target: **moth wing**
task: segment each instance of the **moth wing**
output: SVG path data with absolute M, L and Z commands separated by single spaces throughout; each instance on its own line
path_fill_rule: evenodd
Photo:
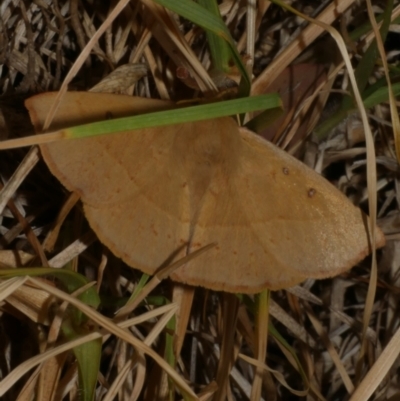
M 254 293 L 266 288 L 277 289 L 297 284 L 309 277 L 318 278 L 331 277 L 352 267 L 371 251 L 366 225 L 366 216 L 339 191 L 321 176 L 278 148 L 245 129 L 240 129 L 241 147 L 237 168 L 231 175 L 221 170 L 217 171 L 205 196 L 191 240 L 191 251 L 213 242 L 217 244 L 214 248 L 195 259 L 173 274 L 174 279 L 219 290 L 234 292 Z M 382 233 L 378 228 L 376 246 L 382 246 L 385 240 Z
M 104 244 L 116 255 L 132 266 L 151 274 L 171 257 L 185 254 L 181 247 L 188 241 L 189 225 L 187 198 L 179 173 L 180 167 L 172 157 L 170 150 L 174 143 L 176 127 L 171 127 L 118 133 L 96 137 L 64 140 L 47 144 L 41 145 L 42 154 L 51 171 L 69 190 L 78 192 L 83 202 L 85 213 L 91 226 Z M 59 129 L 68 126 L 101 120 L 109 116 L 118 117 L 146 110 L 147 101 L 126 96 L 77 92 L 67 93 L 56 115 L 52 128 Z M 28 100 L 27 106 L 37 131 L 42 125 L 56 94 L 43 94 Z M 172 103 L 150 101 L 147 106 L 156 110 L 170 108 Z

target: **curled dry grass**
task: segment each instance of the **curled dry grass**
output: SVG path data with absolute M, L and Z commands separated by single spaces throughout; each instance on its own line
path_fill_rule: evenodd
M 322 281 L 307 280 L 303 285 L 265 297 L 243 297 L 240 303 L 234 296 L 185 287 L 164 282 L 152 288 L 150 295 L 141 289 L 141 274 L 123 265 L 98 243 L 86 224 L 77 198 L 66 193 L 41 162 L 37 148 L 1 152 L 0 173 L 4 189 L 0 194 L 0 264 L 8 267 L 49 266 L 56 268 L 66 266 L 87 276 L 86 291 L 95 288 L 102 298 L 102 307 L 98 312 L 79 299 L 79 291 L 69 295 L 60 290 L 60 278 L 4 278 L 0 285 L 0 393 L 3 400 L 25 400 L 35 394 L 39 400 L 83 399 L 78 386 L 78 367 L 72 349 L 97 339 L 102 341 L 100 370 L 95 372 L 96 400 L 164 399 L 173 386 L 165 373 L 175 382 L 176 398 L 225 400 L 257 399 L 346 399 L 357 400 L 398 398 L 399 392 L 396 356 L 398 352 L 398 223 L 397 164 L 390 120 L 395 102 L 382 101 L 369 110 L 377 157 L 376 189 L 367 186 L 365 137 L 356 113 L 349 114 L 327 133 L 316 138 L 311 135 L 322 115 L 326 118 L 337 106 L 337 99 L 350 91 L 348 73 L 334 43 L 320 25 L 309 24 L 269 2 L 249 3 L 226 0 L 219 8 L 241 54 L 247 54 L 247 68 L 254 73 L 252 93 L 264 93 L 274 83 L 284 98 L 318 65 L 324 72 L 312 79 L 295 108 L 274 126 L 272 139 L 325 175 L 362 208 L 368 209 L 368 199 L 377 192 L 378 222 L 387 235 L 388 244 L 378 255 L 378 274 L 368 293 L 370 263 L 369 259 L 341 277 Z M 106 91 L 177 100 L 213 95 L 239 78 L 234 68 L 227 76 L 217 76 L 209 69 L 210 57 L 203 32 L 149 0 L 138 2 L 116 2 L 112 8 L 103 2 L 38 0 L 33 2 L 4 0 L 0 5 L 0 139 L 30 135 L 32 131 L 22 100 L 33 93 L 61 89 Z M 314 7 L 295 0 L 291 6 L 319 21 L 340 29 L 355 67 L 374 35 L 363 5 L 347 0 L 324 3 Z M 61 326 L 75 313 L 66 305 L 73 305 L 91 319 L 84 322 L 81 335 L 69 340 Z M 389 69 L 375 60 L 369 83 L 377 82 Z M 280 82 L 289 64 L 296 84 L 292 87 Z M 395 82 L 395 54 L 387 54 Z M 176 320 L 174 338 L 168 324 L 174 315 Z M 398 7 L 392 10 L 392 18 L 398 17 Z M 119 309 L 131 297 L 131 306 Z M 267 316 L 270 322 L 267 348 Z M 354 32 L 366 28 L 359 36 Z M 382 13 L 376 4 L 375 13 Z

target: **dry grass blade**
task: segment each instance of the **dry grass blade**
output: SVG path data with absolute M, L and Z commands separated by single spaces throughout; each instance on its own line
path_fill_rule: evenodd
M 59 105 L 59 103 L 62 97 L 66 92 L 69 84 L 74 77 L 78 72 L 81 67 L 87 58 L 93 48 L 97 43 L 102 34 L 103 34 L 113 21 L 116 18 L 129 2 L 128 0 L 119 0 L 118 2 L 107 17 L 107 18 L 99 28 L 94 34 L 84 48 L 76 61 L 69 71 L 61 86 L 56 99 L 49 111 L 47 118 L 44 124 L 43 129 L 45 131 L 49 128 Z
M 308 316 L 321 339 L 324 343 L 326 348 L 331 356 L 332 359 L 336 367 L 338 372 L 341 376 L 344 383 L 349 394 L 353 393 L 354 386 L 343 365 L 340 360 L 340 358 L 333 345 L 330 341 L 320 322 L 318 320 L 312 313 L 308 312 Z
M 383 381 L 389 370 L 398 357 L 400 350 L 400 329 L 398 329 L 392 337 L 390 341 L 375 363 L 365 376 L 352 395 L 349 401 L 363 401 L 369 399 L 377 388 Z
M 100 82 L 98 84 L 91 88 L 91 92 L 113 93 L 119 90 L 125 90 L 130 87 L 146 75 L 147 69 L 145 65 L 141 64 L 126 64 L 121 66 L 116 69 Z
M 175 61 L 177 66 L 185 68 L 192 73 L 194 78 L 202 91 L 205 92 L 216 93 L 217 89 L 214 83 L 184 38 L 175 21 L 171 13 L 166 9 L 153 1 L 143 0 L 143 4 L 147 7 L 146 11 L 150 11 L 153 18 L 157 19 L 160 25 L 153 25 L 153 35 L 155 35 L 166 50 Z M 160 26 L 166 27 L 166 29 L 159 30 Z
M 26 282 L 28 278 L 26 277 L 16 277 L 9 279 L 0 283 L 0 301 L 2 301 L 8 297 L 20 288 Z
M 55 256 L 49 261 L 49 265 L 54 268 L 61 268 L 80 254 L 87 249 L 87 247 L 96 239 L 94 233 L 90 231 L 78 239 L 68 246 L 64 248 L 64 250 Z
M 118 311 L 117 316 L 120 317 L 126 316 L 129 312 L 133 311 L 153 290 L 159 283 L 170 275 L 175 270 L 189 261 L 198 257 L 203 253 L 215 247 L 215 244 L 209 244 L 172 264 L 163 268 L 156 273 L 149 282 L 144 288 L 141 292 L 139 296 L 132 302 L 127 304 L 122 308 Z
M 256 297 L 257 306 L 255 332 L 255 355 L 258 361 L 262 363 L 265 359 L 267 354 L 268 329 L 269 325 L 269 305 L 270 291 L 264 291 Z M 263 370 L 256 368 L 253 381 L 250 399 L 252 401 L 258 401 L 261 397 Z
M 262 369 L 267 371 L 271 373 L 275 378 L 277 380 L 294 395 L 298 396 L 299 397 L 303 397 L 307 395 L 308 391 L 309 390 L 300 391 L 293 388 L 289 386 L 285 379 L 283 374 L 280 372 L 276 370 L 270 368 L 264 364 L 254 359 L 240 353 L 239 357 L 255 367 L 259 369 Z
M 6 302 L 13 306 L 15 309 L 24 314 L 33 322 L 48 325 L 50 320 L 49 319 L 50 311 L 53 306 L 53 300 L 51 295 L 46 292 L 25 284 L 6 297 Z
M 303 50 L 303 48 L 308 46 L 320 35 L 325 32 L 325 28 L 310 24 L 301 34 L 301 35 L 288 45 L 280 55 L 257 77 L 252 86 L 252 95 L 262 93 L 263 89 L 276 79 L 279 73 L 291 63 Z M 354 2 L 354 0 L 345 0 L 338 2 L 331 2 L 321 13 L 315 20 L 325 24 L 329 25 L 349 8 Z
M 360 113 L 364 129 L 367 151 L 367 182 L 369 194 L 368 200 L 370 215 L 368 222 L 371 232 L 371 243 L 375 243 L 376 233 L 377 200 L 376 189 L 377 176 L 376 167 L 376 157 L 375 153 L 374 140 L 368 120 L 366 112 L 357 84 L 353 70 L 346 48 L 345 44 L 342 38 L 336 30 L 330 26 L 325 24 L 320 21 L 309 18 L 303 15 L 303 18 L 320 26 L 328 31 L 335 40 L 338 45 L 340 51 L 345 62 L 354 93 L 355 100 Z M 372 312 L 372 308 L 375 296 L 377 281 L 377 270 L 376 251 L 374 248 L 372 252 L 371 273 L 365 311 L 363 319 L 363 345 L 360 354 L 360 361 L 363 357 L 365 352 L 365 337 Z
M 75 206 L 79 199 L 79 195 L 75 192 L 70 194 L 70 195 L 58 214 L 56 220 L 54 221 L 52 229 L 48 233 L 42 245 L 45 251 L 53 251 L 54 246 L 57 240 L 62 224 L 65 220 L 67 216 L 74 206 Z
M 143 353 L 139 353 L 130 359 L 123 367 L 109 389 L 106 396 L 102 401 L 111 401 L 120 390 L 124 383 L 127 377 L 131 372 L 134 367 L 139 371 L 132 392 L 131 400 L 137 399 L 143 388 L 145 378 L 146 364 Z M 147 337 L 144 340 L 144 344 L 150 346 L 160 334 L 168 322 L 173 316 L 178 308 L 173 306 L 170 307 L 168 312 L 164 313 Z
M 371 1 L 367 0 L 367 8 L 369 17 L 375 36 L 379 52 L 380 53 L 383 66 L 388 87 L 389 95 L 389 100 L 393 130 L 393 134 L 394 136 L 396 153 L 398 162 L 400 162 L 400 123 L 399 116 L 397 110 L 396 100 L 393 92 L 392 87 L 391 79 L 389 75 L 389 69 L 387 61 L 383 42 L 377 25 L 372 7 Z
M 0 193 L 0 213 L 2 212 L 6 205 L 22 182 L 26 177 L 39 160 L 39 151 L 37 147 L 33 147 L 30 151 L 26 156 L 24 160 L 11 178 L 3 188 Z
M 22 283 L 28 280 L 38 287 L 43 289 L 76 307 L 83 312 L 90 318 L 109 332 L 118 336 L 132 345 L 140 351 L 150 356 L 165 369 L 182 391 L 193 399 L 197 399 L 192 391 L 161 357 L 144 343 L 134 337 L 122 327 L 129 327 L 133 323 L 130 321 L 117 325 L 110 320 L 101 315 L 90 307 L 71 296 L 57 289 L 35 279 L 31 278 L 20 278 L 17 284 Z M 53 357 L 84 343 L 88 342 L 103 336 L 103 334 L 94 332 L 81 338 L 67 342 L 66 344 L 59 346 L 27 361 L 17 367 L 13 372 L 3 379 L 0 385 L 0 397 L 21 377 L 28 371 L 38 364 L 45 361 L 49 358 Z M 176 311 L 169 306 L 169 315 L 163 320 L 169 320 L 171 316 Z M 13 287 L 16 286 L 12 281 Z
M 197 399 L 197 398 L 193 392 L 176 372 L 153 350 L 133 336 L 129 332 L 114 324 L 113 322 L 97 312 L 90 307 L 71 296 L 59 290 L 32 278 L 29 279 L 39 287 L 68 302 L 84 313 L 96 323 L 111 333 L 119 337 L 136 348 L 140 351 L 153 358 L 170 376 L 174 380 L 176 385 L 188 396 Z M 64 350 L 70 349 L 80 344 L 79 341 L 74 341 L 73 347 L 71 347 L 72 340 Z M 96 337 L 90 338 L 95 339 Z M 2 382 L 4 383 L 6 379 Z

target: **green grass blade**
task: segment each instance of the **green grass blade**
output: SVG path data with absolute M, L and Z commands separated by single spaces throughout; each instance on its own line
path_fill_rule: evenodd
M 84 343 L 72 349 L 77 360 L 79 379 L 79 401 L 93 401 L 95 398 L 95 390 L 100 366 L 102 346 L 102 339 L 101 338 Z M 63 321 L 62 328 L 63 333 L 68 340 L 71 341 L 76 339 L 83 335 L 89 334 L 92 331 L 87 327 L 83 327 L 78 331 L 70 321 Z
M 157 3 L 165 7 L 179 15 L 191 21 L 206 30 L 225 40 L 229 47 L 234 61 L 241 74 L 242 79 L 239 91 L 242 96 L 247 96 L 250 92 L 251 80 L 243 63 L 228 29 L 220 17 L 218 17 L 199 4 L 191 0 L 153 0 Z
M 361 37 L 367 35 L 370 31 L 371 33 L 372 27 L 370 21 L 368 21 L 356 28 L 349 33 L 349 36 L 351 40 L 356 41 L 360 39 Z M 381 23 L 385 15 L 385 13 L 376 16 L 376 19 L 377 23 Z M 400 17 L 397 17 L 391 21 L 391 24 L 396 25 L 400 24 Z
M 364 97 L 363 102 L 366 108 L 371 108 L 381 103 L 389 101 L 389 93 L 385 77 L 366 90 L 364 92 Z M 317 137 L 321 139 L 323 138 L 334 128 L 349 115 L 357 111 L 357 109 L 353 104 L 353 107 L 346 109 L 341 109 L 328 119 L 321 123 L 314 131 Z M 400 83 L 392 84 L 392 90 L 395 96 L 400 96 Z
M 213 69 L 225 73 L 229 72 L 231 58 L 231 52 L 227 42 L 219 36 L 215 34 L 210 30 L 206 30 L 207 37 L 211 55 Z M 208 10 L 214 15 L 222 20 L 216 0 L 199 0 L 198 3 Z
M 386 84 L 386 79 L 383 79 L 385 86 L 379 87 L 375 90 L 370 93 L 369 91 L 365 93 L 366 97 L 364 101 L 365 107 L 370 108 L 375 106 L 383 102 L 387 102 L 389 99 L 389 90 L 387 85 Z M 400 83 L 395 83 L 397 84 L 392 84 L 392 89 L 394 96 L 400 96 Z
M 133 302 L 135 300 L 147 283 L 149 281 L 150 277 L 148 274 L 143 273 L 140 279 L 131 295 L 128 300 L 127 303 Z
M 85 401 L 90 401 L 94 400 L 95 390 L 100 363 L 102 344 L 101 339 L 94 340 L 73 348 L 78 363 L 80 394 L 80 400 Z M 19 276 L 46 276 L 50 275 L 57 278 L 62 283 L 69 293 L 71 293 L 88 284 L 88 280 L 82 275 L 68 269 L 38 268 L 0 269 L 0 277 L 5 278 Z M 92 329 L 87 326 L 87 317 L 75 308 L 71 308 L 67 310 L 66 318 L 62 323 L 61 327 L 64 334 L 69 340 L 75 339 L 83 334 L 89 333 Z M 80 294 L 77 298 L 87 305 L 97 308 L 100 303 L 100 299 L 95 289 L 91 287 Z
M 304 384 L 307 388 L 309 387 L 309 383 L 306 372 L 303 368 L 301 363 L 294 349 L 278 331 L 272 323 L 270 321 L 268 330 L 270 335 L 278 342 L 288 351 L 294 360 L 297 366 L 297 369 L 302 379 Z
M 139 129 L 191 122 L 245 113 L 253 111 L 281 107 L 281 100 L 277 94 L 270 94 L 268 95 L 261 95 L 253 97 L 236 99 L 222 102 L 207 104 L 160 112 L 144 114 L 136 116 L 98 122 L 74 127 L 63 130 L 66 138 L 80 138 Z
M 375 38 L 370 44 L 356 68 L 355 73 L 356 78 L 358 87 L 361 93 L 365 90 L 376 63 L 378 55 L 378 52 L 376 40 Z M 388 0 L 387 5 L 384 10 L 383 15 L 383 19 L 382 24 L 380 29 L 380 33 L 383 41 L 384 42 L 386 38 L 391 20 L 391 16 L 393 8 L 393 0 Z M 351 107 L 349 104 L 350 101 L 347 97 L 343 104 L 342 108 L 347 108 Z
M 67 269 L 61 269 L 38 267 L 32 267 L 28 268 L 8 269 L 0 269 L 0 277 L 4 278 L 22 276 L 29 276 L 33 277 L 44 276 L 51 276 L 57 278 L 65 287 L 68 293 L 71 293 L 88 284 L 88 280 L 80 274 Z M 92 286 L 77 297 L 86 304 L 94 308 L 98 307 L 100 303 L 100 299 L 95 289 Z
M 357 66 L 355 70 L 355 75 L 358 87 L 363 97 L 364 97 L 363 93 L 367 87 L 368 81 L 372 73 L 377 61 L 378 53 L 376 38 L 370 44 Z M 317 136 L 322 137 L 331 129 L 338 124 L 350 113 L 355 109 L 353 97 L 345 96 L 339 109 L 334 115 L 330 117 L 330 121 L 323 122 L 321 125 L 316 128 Z M 389 0 L 382 16 L 382 24 L 380 29 L 380 33 L 384 42 L 387 35 L 389 28 L 393 6 L 393 0 Z

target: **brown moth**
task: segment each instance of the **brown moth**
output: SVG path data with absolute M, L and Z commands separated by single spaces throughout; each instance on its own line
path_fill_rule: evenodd
M 331 277 L 349 269 L 371 252 L 365 214 L 324 178 L 283 151 L 248 130 L 239 127 L 231 117 L 120 133 L 106 136 L 67 140 L 41 145 L 42 154 L 51 171 L 67 189 L 80 193 L 87 219 L 101 241 L 129 265 L 151 275 L 167 261 L 176 260 L 213 242 L 216 246 L 176 270 L 170 277 L 175 281 L 230 292 L 255 293 L 267 288 L 278 289 L 294 285 L 306 279 Z M 52 124 L 52 130 L 105 119 L 109 116 L 117 117 L 171 108 L 172 103 L 111 94 L 72 92 L 65 96 Z M 36 131 L 40 132 L 47 113 L 55 97 L 55 93 L 46 93 L 27 99 L 26 104 Z M 376 235 L 376 248 L 385 244 L 384 234 L 378 229 Z

